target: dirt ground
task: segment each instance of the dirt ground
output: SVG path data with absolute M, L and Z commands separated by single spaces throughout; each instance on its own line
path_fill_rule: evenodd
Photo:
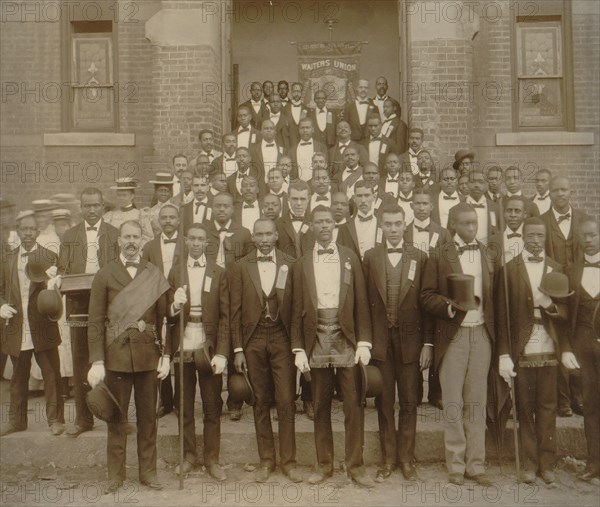
M 328 482 L 320 485 L 290 483 L 285 476 L 277 472 L 272 475 L 269 483 L 259 484 L 253 482 L 252 465 L 225 465 L 229 480 L 218 484 L 201 468 L 194 470 L 185 480 L 183 490 L 179 490 L 179 479 L 172 472 L 173 467 L 159 459 L 159 478 L 165 487 L 163 491 L 152 491 L 138 483 L 135 468 L 127 468 L 128 479 L 118 492 L 106 495 L 102 494 L 107 470 L 103 466 L 64 468 L 56 468 L 47 465 L 42 468 L 10 466 L 0 467 L 1 487 L 0 506 L 49 505 L 74 506 L 104 505 L 177 506 L 194 506 L 201 504 L 212 506 L 303 506 L 326 505 L 355 506 L 419 505 L 437 506 L 484 506 L 488 505 L 584 506 L 596 507 L 600 505 L 600 486 L 579 481 L 575 478 L 575 465 L 562 461 L 557 470 L 557 482 L 552 488 L 539 481 L 534 485 L 515 484 L 514 466 L 493 466 L 487 469 L 496 482 L 495 486 L 484 488 L 468 481 L 461 487 L 447 483 L 445 469 L 442 464 L 419 465 L 418 470 L 422 482 L 406 482 L 397 471 L 386 481 L 378 484 L 371 490 L 362 489 L 350 482 L 339 469 Z M 368 473 L 374 476 L 377 468 L 368 466 Z M 304 467 L 303 472 L 308 476 L 310 470 Z

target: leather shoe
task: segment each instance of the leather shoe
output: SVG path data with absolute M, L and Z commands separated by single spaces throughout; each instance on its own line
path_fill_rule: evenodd
M 313 401 L 304 401 L 303 404 L 304 411 L 306 415 L 310 420 L 314 420 L 314 406 Z
M 583 416 L 583 404 L 581 403 L 573 402 L 571 405 L 572 412 L 578 415 Z
M 85 432 L 92 431 L 94 427 L 86 427 L 78 425 L 76 425 L 71 427 L 65 432 L 66 436 L 70 437 L 71 438 L 75 438 L 77 437 L 81 434 Z
M 12 433 L 24 431 L 28 428 L 24 427 L 19 427 L 11 425 L 8 425 L 7 427 L 3 429 L 0 433 L 0 437 L 2 437 L 8 435 Z
M 600 478 L 600 470 L 592 468 L 586 468 L 583 472 L 577 475 L 577 478 L 583 481 L 589 482 L 596 478 Z
M 465 477 L 466 478 L 475 482 L 484 487 L 489 487 L 495 484 L 493 482 L 485 473 L 481 473 L 481 474 L 472 475 L 466 474 Z
M 229 419 L 230 417 L 230 421 L 238 421 L 241 419 L 242 413 L 241 409 L 232 409 L 230 412 Z
M 254 478 L 255 482 L 260 483 L 266 483 L 268 480 L 272 471 L 270 467 L 266 466 L 261 466 L 255 471 Z
M 313 484 L 317 484 L 321 483 L 332 476 L 334 474 L 331 473 L 315 472 L 311 474 L 307 480 L 308 483 Z
M 114 493 L 123 485 L 123 481 L 121 480 L 109 480 L 107 484 L 105 486 L 103 492 L 105 495 L 109 494 Z
M 226 474 L 222 467 L 217 463 L 214 463 L 208 468 L 209 474 L 215 479 L 219 481 L 224 481 L 227 479 Z
M 142 484 L 153 490 L 154 490 L 158 491 L 163 489 L 164 485 L 157 480 L 158 479 L 152 479 L 154 480 L 146 481 L 141 481 Z
M 187 474 L 193 470 L 193 464 L 186 460 L 184 460 L 182 470 L 184 475 Z M 174 474 L 179 475 L 180 473 L 180 465 L 177 465 L 174 470 Z
M 568 406 L 562 406 L 564 407 L 559 407 L 557 411 L 557 415 L 560 417 L 570 417 L 574 414 L 573 413 L 572 409 Z
M 290 479 L 291 482 L 295 483 L 299 483 L 303 482 L 304 479 L 302 475 L 299 470 L 295 468 L 292 468 L 285 472 L 286 476 Z
M 526 484 L 534 484 L 536 481 L 536 477 L 534 472 L 530 470 L 526 470 L 521 473 L 521 477 L 520 478 L 521 482 L 525 483 Z
M 390 464 L 385 464 L 377 471 L 375 480 L 378 482 L 382 482 L 390 477 L 394 469 L 394 465 Z
M 373 480 L 365 473 L 361 474 L 353 475 L 351 474 L 350 476 L 354 482 L 356 482 L 359 486 L 367 488 L 373 488 L 375 485 Z
M 55 422 L 51 424 L 50 429 L 50 433 L 54 436 L 60 436 L 65 431 L 65 427 L 64 423 L 56 422 Z
M 548 484 L 553 484 L 555 481 L 555 475 L 552 471 L 548 470 L 542 472 L 540 472 L 540 476 L 545 483 Z
M 401 462 L 399 465 L 402 474 L 406 480 L 413 480 L 418 481 L 420 479 L 413 464 L 409 462 Z
M 448 482 L 452 484 L 462 486 L 464 483 L 464 478 L 463 474 L 457 473 L 450 473 L 448 477 Z

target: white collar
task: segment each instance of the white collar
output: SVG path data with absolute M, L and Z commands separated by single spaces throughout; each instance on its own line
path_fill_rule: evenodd
M 89 224 L 86 220 L 83 221 L 84 225 L 84 228 L 86 231 L 87 232 L 88 227 L 96 227 L 98 232 L 100 227 L 102 223 L 102 219 L 101 217 L 99 221 L 94 225 Z
M 24 254 L 30 255 L 37 251 L 38 245 L 37 241 L 32 248 L 32 249 L 28 251 L 24 249 L 23 245 L 21 244 L 19 248 L 19 255 L 26 255 Z
M 460 247 L 468 245 L 458 234 L 455 234 L 453 238 L 453 241 Z M 468 244 L 471 245 L 475 245 L 475 244 L 479 245 L 478 241 L 475 239 L 473 239 L 473 241 L 469 243 Z
M 584 257 L 585 261 L 593 263 L 600 262 L 600 252 L 597 252 L 597 253 L 591 256 L 584 254 Z
M 161 239 L 164 240 L 176 240 L 178 234 L 176 230 L 172 238 L 168 238 L 164 233 L 165 232 L 161 232 Z
M 487 208 L 487 200 L 484 195 L 481 196 L 480 201 L 476 201 L 470 194 L 468 197 L 467 195 L 467 202 L 471 203 L 472 204 L 482 204 L 486 206 Z
M 554 207 L 552 207 L 552 211 L 557 221 L 558 221 L 558 218 L 566 214 L 571 214 L 571 220 L 573 215 L 572 210 L 572 209 L 569 205 L 569 208 L 567 212 L 563 213 L 558 212 Z
M 123 265 L 125 266 L 126 262 L 133 262 L 139 264 L 141 260 L 141 256 L 138 254 L 135 259 L 130 260 L 125 258 L 125 257 L 121 252 L 119 256 Z
M 205 254 L 203 254 L 197 259 L 193 259 L 189 254 L 188 256 L 187 263 L 187 267 L 189 268 L 193 268 L 195 262 L 199 262 L 199 263 L 201 267 L 206 267 L 206 261 Z
M 390 121 L 398 117 L 397 116 L 395 113 L 392 113 L 391 115 L 384 120 L 384 123 L 388 121 Z
M 518 233 L 519 234 L 522 236 L 523 236 L 523 225 L 522 223 L 516 231 L 514 231 L 508 227 L 508 224 L 505 228 L 504 235 L 507 236 L 510 234 Z
M 386 249 L 395 248 L 403 248 L 403 240 L 399 241 L 401 242 L 396 246 L 391 245 L 389 241 L 387 239 L 386 242 Z
M 535 256 L 534 254 L 525 249 L 523 249 L 522 253 L 521 251 L 521 256 L 523 260 L 527 263 L 531 263 L 528 261 L 528 257 L 533 256 Z M 543 250 L 536 256 L 542 258 L 542 263 L 545 259 L 545 251 Z
M 425 227 L 429 227 L 430 223 L 431 223 L 431 219 L 429 217 L 428 219 L 424 221 L 420 221 L 415 217 L 413 220 L 413 224 L 422 228 Z

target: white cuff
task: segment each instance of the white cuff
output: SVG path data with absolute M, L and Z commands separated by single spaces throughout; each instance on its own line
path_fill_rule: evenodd
M 357 342 L 357 347 L 366 347 L 369 349 L 373 348 L 372 347 L 372 344 L 369 342 L 364 341 L 361 341 Z
M 435 344 L 429 343 L 425 343 L 422 345 L 430 347 L 432 347 L 433 349 L 434 345 Z
M 243 348 L 239 347 L 234 349 L 234 353 L 243 352 Z
M 299 348 L 296 348 L 292 349 L 292 352 L 295 353 L 301 352 L 305 352 L 304 349 Z

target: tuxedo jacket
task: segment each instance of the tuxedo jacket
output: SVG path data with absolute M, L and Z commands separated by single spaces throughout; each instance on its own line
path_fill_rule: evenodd
M 330 175 L 333 180 L 339 172 L 343 171 L 345 167 L 345 163 L 342 150 L 340 150 L 337 140 L 336 143 L 329 150 L 329 158 L 328 156 L 330 171 Z M 359 165 L 363 168 L 369 161 L 369 155 L 368 150 L 365 149 L 364 145 L 354 141 L 350 141 L 349 145 L 357 149 L 359 156 Z
M 201 298 L 202 312 L 202 321 L 207 340 L 212 341 L 214 353 L 229 357 L 229 328 L 230 306 L 228 278 L 224 269 L 220 267 L 212 261 L 207 258 Z M 181 261 L 187 263 L 187 257 L 178 260 L 177 264 L 174 263 L 168 279 L 170 286 L 168 293 L 168 299 L 169 319 L 173 326 L 172 337 L 172 353 L 176 353 L 180 346 L 181 324 L 179 312 L 173 315 L 171 311 L 175 292 L 179 287 L 187 286 L 187 302 L 182 309 L 184 330 L 189 320 L 190 308 L 190 289 L 188 269 L 184 266 L 182 278 Z
M 382 135 L 381 136 L 381 140 L 379 152 L 378 165 L 379 172 L 380 176 L 386 176 L 385 163 L 389 154 L 394 153 L 398 154 L 398 149 L 396 144 L 393 141 Z M 370 135 L 366 135 L 362 143 L 366 150 L 369 154 L 369 145 L 371 137 Z
M 264 161 L 262 151 L 262 140 L 261 142 L 253 145 L 251 145 L 250 152 L 253 167 L 256 167 L 257 173 L 262 175 L 262 180 L 264 184 L 267 177 L 268 173 L 264 166 Z M 287 147 L 279 142 L 276 138 L 274 141 L 276 145 L 277 153 L 277 162 L 279 162 L 280 158 L 288 153 Z
M 391 129 L 387 135 L 397 146 L 397 153 L 405 153 L 408 149 L 408 127 L 406 123 L 402 120 L 397 117 L 390 121 L 391 125 Z
M 498 202 L 495 202 L 486 198 L 487 208 L 488 239 L 488 240 L 499 233 L 498 222 L 499 224 L 499 213 L 503 212 Z M 466 197 L 465 200 L 466 203 Z
M 352 251 L 360 260 L 360 253 L 358 237 L 355 222 L 355 217 L 352 217 L 346 224 L 342 225 L 339 229 L 337 242 Z M 377 227 L 375 241 L 375 246 L 383 241 L 383 234 L 379 232 L 380 229 L 379 220 L 374 216 L 373 220 L 377 220 Z M 377 241 L 380 234 L 381 234 L 380 241 Z
M 182 206 L 182 210 L 184 226 L 184 234 L 187 234 L 187 231 L 192 223 L 194 223 L 194 219 L 195 199 L 194 200 Z M 206 197 L 207 203 L 204 208 L 204 213 L 202 218 L 201 223 L 206 223 L 212 216 L 212 205 L 213 197 L 212 193 L 208 192 Z
M 517 362 L 531 336 L 534 323 L 534 302 L 532 289 L 523 257 L 517 256 L 496 272 L 496 291 L 494 296 L 496 323 L 497 355 L 509 354 L 515 363 Z M 544 327 L 554 342 L 558 360 L 565 343 L 568 339 L 565 327 L 555 315 L 541 308 L 542 320 Z M 544 262 L 543 272 L 562 272 L 560 265 L 546 255 Z M 506 273 L 507 288 L 504 282 L 504 269 Z M 510 317 L 510 334 L 508 324 L 507 313 Z
M 223 244 L 225 253 L 225 262 L 228 273 L 234 263 L 249 253 L 254 247 L 252 240 L 250 231 L 242 226 L 238 223 L 232 220 L 229 230 L 230 236 L 226 237 Z M 206 224 L 208 231 L 207 246 L 205 254 L 209 261 L 216 262 L 218 252 L 220 243 L 220 237 L 214 219 Z
M 569 279 L 569 290 L 574 290 L 575 292 L 569 299 L 569 315 L 570 325 L 567 330 L 568 338 L 562 344 L 562 351 L 565 352 L 567 351 L 572 352 L 575 345 L 578 341 L 580 337 L 576 330 L 580 322 L 579 307 L 581 299 L 583 288 L 581 284 L 584 266 L 583 257 L 578 259 L 566 268 L 566 273 Z M 592 326 L 592 322 L 586 322 L 588 327 Z
M 20 247 L 11 250 L 2 256 L 3 261 L 0 270 L 0 305 L 9 304 L 18 311 L 8 321 L 0 318 L 0 327 L 1 353 L 13 356 L 19 356 L 21 350 L 24 319 L 17 265 L 20 252 Z M 31 334 L 35 352 L 45 351 L 60 345 L 61 341 L 58 324 L 50 320 L 38 311 L 37 303 L 40 292 L 46 288 L 46 282 L 36 282 L 30 281 L 27 308 L 28 324 Z M 56 264 L 58 258 L 56 254 L 38 244 L 35 252 L 31 253 L 30 259 L 40 262 L 45 270 Z
M 461 274 L 463 273 L 456 244 L 452 241 L 438 247 L 428 259 L 424 277 L 421 295 L 421 303 L 430 316 L 436 319 L 435 325 L 434 346 L 435 369 L 437 370 L 449 345 L 454 338 L 467 312 L 456 309 L 456 314 L 452 319 L 448 315 L 448 307 L 450 303 L 447 276 L 454 273 Z M 482 268 L 482 295 L 483 311 L 486 330 L 491 340 L 495 341 L 495 327 L 493 301 L 495 295 L 492 262 L 487 258 L 485 247 L 482 243 L 478 241 Z
M 438 246 L 442 246 L 453 240 L 448 230 L 442 227 L 437 223 L 430 219 L 429 230 L 428 232 L 429 236 L 429 247 L 427 255 L 433 254 Z M 414 221 L 406 227 L 404 234 L 404 240 L 405 244 L 413 245 L 414 239 Z
M 259 129 L 255 128 L 251 123 L 249 127 L 249 143 L 248 150 L 253 144 L 260 143 L 262 139 L 262 135 Z M 236 140 L 238 134 L 239 128 L 237 128 L 231 132 L 229 133 L 236 136 Z
M 301 141 L 298 137 L 299 140 L 291 147 L 289 154 L 292 160 L 292 168 L 290 176 L 292 180 L 298 178 L 298 170 L 297 149 Z M 327 158 L 327 147 L 323 144 L 316 140 L 313 135 L 313 153 L 323 153 Z
M 231 286 L 231 343 L 233 349 L 246 347 L 249 341 L 254 333 L 262 315 L 266 302 L 263 294 L 257 260 L 258 251 L 255 250 L 234 265 Z M 275 253 L 276 273 L 274 285 L 279 309 L 279 314 L 288 338 L 291 332 L 291 320 L 293 291 L 292 286 L 292 272 L 293 262 L 280 251 L 276 249 Z M 280 277 L 285 285 L 281 288 L 277 283 Z
M 161 246 L 162 238 L 162 234 L 144 245 L 142 253 L 142 258 L 153 264 L 160 269 L 164 277 L 168 278 L 169 273 L 163 273 L 163 259 Z M 182 255 L 186 255 L 186 249 L 183 238 L 178 237 L 175 246 L 174 255 L 172 264 L 172 268 L 178 262 Z
M 352 251 L 338 244 L 340 263 L 340 284 L 338 314 L 339 323 L 343 336 L 356 348 L 357 341 L 362 341 L 372 343 L 371 334 L 371 320 L 367 302 L 367 292 L 364 277 L 359 259 Z M 293 296 L 291 341 L 292 349 L 304 349 L 309 359 L 315 342 L 317 328 L 317 293 L 313 260 L 313 251 L 309 250 L 299 259 L 293 269 Z
M 546 254 L 555 260 L 565 269 L 578 259 L 583 258 L 583 246 L 579 235 L 577 232 L 581 223 L 587 218 L 587 215 L 581 211 L 571 207 L 571 226 L 568 238 L 564 237 L 559 227 L 552 207 L 540 217 L 546 225 Z
M 305 253 L 306 249 L 310 244 L 311 240 L 309 216 L 307 212 L 298 233 L 296 233 L 289 212 L 280 217 L 275 222 L 278 233 L 277 248 L 283 255 L 285 260 L 289 262 L 295 260 Z
M 298 132 L 298 128 L 294 121 L 283 108 L 280 112 L 280 118 L 275 127 L 276 131 L 275 139 L 279 145 L 284 147 L 287 152 L 299 139 Z
M 253 162 L 246 174 L 257 178 L 259 191 L 259 198 L 262 198 L 266 193 L 266 187 L 264 174 L 259 169 L 258 165 Z M 238 177 L 238 170 L 236 172 L 227 177 L 227 192 L 232 195 L 234 199 L 234 203 L 243 201 L 242 194 L 238 191 L 236 182 Z
M 320 130 L 317 120 L 317 108 L 309 109 L 307 116 L 312 120 L 314 127 L 314 133 L 313 135 L 314 139 L 325 145 L 326 145 L 329 150 L 336 142 L 336 132 L 338 120 L 340 112 L 336 110 L 327 109 L 327 114 L 325 130 Z
M 219 173 L 225 174 L 225 170 L 224 157 L 228 157 L 229 159 L 229 154 L 223 154 L 213 160 L 210 165 L 211 166 L 210 171 L 209 177 L 212 177 L 212 175 Z M 235 154 L 231 157 L 231 158 L 235 158 Z
M 270 112 L 265 102 L 261 98 L 261 106 L 257 114 L 252 104 L 250 99 L 239 106 L 247 107 L 252 115 L 251 125 L 260 131 L 262 125 L 262 121 L 270 118 Z M 235 123 L 236 129 L 239 126 L 236 116 Z
M 401 266 L 401 278 L 398 305 L 398 317 L 400 333 L 400 343 L 402 360 L 404 364 L 418 361 L 423 343 L 433 343 L 433 327 L 421 307 L 419 298 L 427 257 L 421 250 L 409 247 L 404 248 L 400 262 Z M 366 282 L 368 299 L 371 315 L 373 346 L 371 353 L 372 358 L 381 361 L 386 360 L 388 341 L 387 280 L 386 281 L 387 247 L 383 244 L 367 251 L 362 264 Z
M 139 319 L 147 323 L 147 328 L 141 333 L 136 326 L 123 331 L 113 343 L 106 345 L 106 325 L 108 310 L 112 301 L 132 280 L 131 276 L 119 258 L 99 270 L 93 280 L 91 291 L 89 309 L 88 343 L 90 364 L 96 361 L 103 360 L 107 370 L 122 372 L 140 372 L 156 370 L 160 353 L 157 341 L 162 340 L 162 323 L 167 314 L 167 292 L 163 293 L 155 303 L 148 308 Z M 151 264 L 146 260 L 142 258 L 135 277 L 139 276 Z M 164 355 L 169 355 L 171 351 L 170 336 L 168 332 L 164 342 Z M 149 324 L 153 324 L 156 334 L 150 329 Z
M 391 96 L 387 95 L 386 100 L 390 100 L 392 102 L 393 106 L 393 113 L 395 113 L 398 118 L 401 112 L 401 107 L 399 102 Z M 375 101 L 378 97 L 376 96 L 372 98 L 374 104 L 377 105 Z
M 433 207 L 431 214 L 431 220 L 436 223 L 441 225 L 441 221 L 439 205 L 439 198 L 441 193 L 441 189 L 436 192 L 431 194 L 432 203 Z M 450 201 L 455 205 L 465 201 L 465 197 L 461 193 L 457 191 L 458 200 L 454 201 Z
M 292 113 L 292 105 L 290 100 L 281 108 L 288 116 L 290 120 L 290 126 L 296 139 L 296 140 L 300 139 L 299 132 L 299 122 L 296 122 Z M 300 120 L 307 116 L 309 111 L 308 106 L 302 103 L 300 110 L 300 114 L 299 119 Z
M 355 141 L 359 142 L 367 137 L 368 131 L 366 126 L 369 115 L 376 113 L 379 115 L 379 110 L 370 97 L 368 100 L 368 110 L 365 119 L 365 123 L 361 125 L 355 100 L 353 100 L 347 104 L 344 110 L 344 120 L 350 124 L 351 130 L 351 139 Z

